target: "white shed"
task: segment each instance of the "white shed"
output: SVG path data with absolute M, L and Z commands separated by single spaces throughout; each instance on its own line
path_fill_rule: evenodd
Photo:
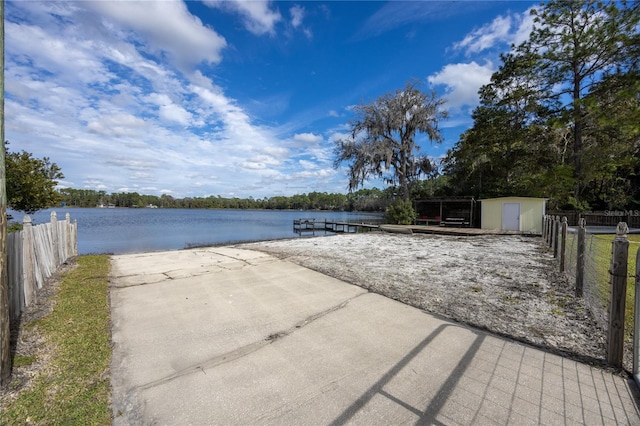
M 481 200 L 481 229 L 509 230 L 536 234 L 542 234 L 544 217 L 546 208 L 546 198 L 518 197 L 502 197 L 497 198 Z

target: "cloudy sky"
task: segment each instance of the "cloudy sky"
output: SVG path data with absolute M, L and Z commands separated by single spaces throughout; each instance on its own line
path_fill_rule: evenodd
M 425 90 L 434 90 L 445 99 L 451 118 L 441 124 L 446 141 L 436 146 L 420 138 L 421 151 L 435 158 L 442 157 L 471 123 L 470 113 L 478 100 L 477 91 L 499 66 L 499 54 L 508 51 L 511 44 L 525 40 L 532 25 L 528 10 L 537 3 L 522 1 L 352 1 L 274 2 L 234 0 L 174 1 L 21 1 L 5 2 L 5 129 L 10 151 L 26 150 L 39 158 L 47 156 L 60 166 L 65 176 L 61 187 L 184 197 L 215 196 L 259 197 L 314 192 L 346 192 L 346 171 L 333 168 L 333 142 L 346 135 L 353 105 L 368 103 L 416 78 Z

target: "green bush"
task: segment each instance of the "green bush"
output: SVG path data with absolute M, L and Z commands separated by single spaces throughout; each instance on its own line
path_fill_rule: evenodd
M 17 231 L 21 231 L 23 228 L 23 227 L 22 223 L 16 222 L 9 222 L 7 225 L 7 233 L 9 233 Z
M 387 208 L 385 215 L 385 219 L 388 223 L 392 224 L 409 225 L 414 223 L 416 217 L 416 213 L 411 202 L 403 200 L 398 200 Z

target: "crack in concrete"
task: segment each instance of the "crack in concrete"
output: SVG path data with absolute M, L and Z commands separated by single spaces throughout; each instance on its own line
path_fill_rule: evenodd
M 206 374 L 205 369 L 210 369 L 236 360 L 246 356 L 262 348 L 288 336 L 298 330 L 327 315 L 344 308 L 353 300 L 367 293 L 363 292 L 340 303 L 330 308 L 312 315 L 297 323 L 288 329 L 274 333 L 261 340 L 251 343 L 229 352 L 214 357 L 202 363 L 185 368 L 170 375 L 137 387 L 140 390 L 146 390 L 169 382 L 181 377 L 185 376 L 198 372 L 202 372 Z
M 224 257 L 235 260 L 241 262 L 245 264 L 245 266 L 259 266 L 259 264 L 253 263 L 250 262 L 250 258 L 249 260 L 236 257 L 226 254 L 214 251 L 215 254 Z M 275 261 L 278 258 L 274 258 Z M 263 259 L 265 258 L 260 258 Z
M 112 276 L 113 287 L 118 288 L 126 288 L 133 287 L 156 284 L 168 281 L 179 279 L 197 277 L 210 274 L 217 274 L 229 271 L 236 271 L 240 269 L 243 269 L 248 266 L 259 266 L 247 262 L 243 262 L 244 264 L 239 268 L 233 268 L 225 267 L 224 264 L 218 265 L 207 265 L 212 266 L 217 269 L 210 269 L 202 270 L 199 272 L 195 272 L 189 275 L 179 276 L 171 276 L 171 274 L 177 271 L 181 271 L 183 269 L 177 269 L 148 275 L 149 277 L 158 276 L 164 276 L 165 278 L 142 282 L 125 284 L 121 283 L 118 283 L 119 280 L 134 277 L 140 277 L 141 275 L 137 274 Z
M 114 275 L 111 276 L 112 286 L 116 288 L 124 288 L 155 284 L 176 279 L 196 277 L 209 274 L 215 274 L 227 271 L 235 271 L 250 266 L 259 266 L 264 263 L 266 258 L 258 258 L 261 262 L 253 263 L 249 260 L 236 257 L 231 255 L 209 250 L 194 250 L 193 254 L 197 256 L 204 254 L 213 254 L 242 263 L 240 267 L 229 267 L 227 263 L 221 262 L 213 263 L 206 265 L 201 265 L 202 271 L 194 273 L 187 276 L 171 276 L 172 273 L 185 269 L 181 267 L 180 268 L 167 271 L 162 271 L 146 275 L 150 277 L 163 275 L 166 279 L 157 279 L 152 281 L 126 284 L 117 283 L 120 280 L 133 277 L 140 277 L 140 274 Z M 279 261 L 279 259 L 271 255 L 272 261 Z M 213 267 L 217 269 L 203 269 Z

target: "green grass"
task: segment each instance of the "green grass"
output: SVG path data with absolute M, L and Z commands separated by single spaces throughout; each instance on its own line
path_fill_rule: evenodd
M 17 368 L 30 365 L 35 362 L 37 358 L 34 356 L 15 356 L 12 363 L 13 368 Z
M 111 425 L 111 411 L 109 403 L 110 383 L 109 369 L 111 354 L 108 285 L 109 259 L 107 255 L 82 256 L 77 259 L 77 267 L 63 276 L 53 311 L 48 315 L 36 321 L 34 325 L 54 351 L 50 365 L 34 379 L 33 386 L 19 394 L 18 398 L 1 409 L 0 424 L 17 425 L 31 424 L 52 425 Z
M 616 235 L 594 235 L 591 243 L 591 250 L 588 256 L 595 261 L 595 273 L 598 284 L 598 291 L 602 300 L 610 300 L 610 273 L 612 249 L 612 242 Z M 634 324 L 635 284 L 636 255 L 640 245 L 640 235 L 634 234 L 627 235 L 629 239 L 628 268 L 628 274 L 626 299 L 625 308 L 625 332 L 628 341 L 632 339 L 633 329 Z M 587 250 L 589 250 L 589 241 L 587 244 Z

